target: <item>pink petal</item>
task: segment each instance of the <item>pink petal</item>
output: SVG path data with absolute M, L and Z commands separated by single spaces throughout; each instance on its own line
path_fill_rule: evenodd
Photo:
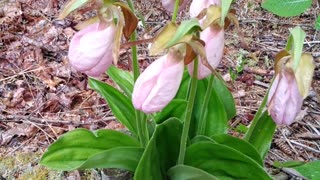
M 296 117 L 300 111 L 303 104 L 303 98 L 299 91 L 297 83 L 295 78 L 294 77 L 290 83 L 290 95 L 288 99 L 286 110 L 285 117 L 283 121 L 283 124 L 289 125 L 289 124 L 293 123 Z
M 293 71 L 289 69 L 283 69 L 276 77 L 270 89 L 269 94 L 268 100 L 267 104 L 269 113 L 277 125 L 278 124 L 284 124 L 288 125 L 292 123 L 297 115 L 300 111 L 302 105 L 303 99 L 299 91 Z
M 176 64 L 167 68 L 163 69 L 157 80 L 157 82 L 143 104 L 142 109 L 145 113 L 150 113 L 159 111 L 162 109 L 173 99 L 177 92 L 179 88 L 182 79 L 184 68 L 184 63 L 185 62 L 181 61 Z
M 200 38 L 206 43 L 205 45 L 205 49 L 208 62 L 211 66 L 212 68 L 216 68 L 219 64 L 221 60 L 223 55 L 224 45 L 224 30 L 219 30 L 215 28 L 211 28 L 209 27 L 200 33 Z M 205 66 L 201 63 L 199 61 L 198 78 L 198 79 L 202 79 L 206 77 L 211 74 L 211 71 Z M 189 74 L 192 75 L 193 73 L 193 62 L 188 65 Z
M 133 92 L 132 97 L 133 104 L 136 109 L 141 110 L 142 110 L 142 106 L 144 102 L 154 86 L 155 86 L 157 79 L 163 68 L 167 55 L 160 57 L 159 59 L 155 61 L 146 68 L 144 72 L 140 75 L 135 83 Z
M 115 30 L 114 26 L 110 26 L 102 30 L 98 30 L 99 23 L 94 24 L 90 25 L 84 29 L 75 34 L 71 41 L 69 49 L 69 55 L 68 53 L 70 63 L 74 68 L 82 72 L 87 71 L 95 67 L 106 54 L 112 55 L 113 38 L 114 36 Z
M 109 68 L 113 61 L 113 57 L 112 54 L 105 54 L 105 55 L 98 64 L 91 69 L 87 71 L 85 71 L 86 74 L 93 77 L 97 77 L 102 74 L 105 73 L 108 68 Z M 111 50 L 112 52 L 112 49 Z
M 133 104 L 135 108 L 140 110 L 146 113 L 151 113 L 159 111 L 165 107 L 175 96 L 179 88 L 181 82 L 184 69 L 184 65 L 183 56 L 174 50 L 172 50 L 166 55 L 161 57 L 150 65 L 139 77 L 136 82 L 134 88 L 132 98 Z

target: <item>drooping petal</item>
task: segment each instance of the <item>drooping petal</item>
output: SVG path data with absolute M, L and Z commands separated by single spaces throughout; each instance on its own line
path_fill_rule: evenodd
M 177 92 L 179 88 L 181 82 L 184 69 L 184 65 L 183 58 L 180 54 L 175 51 L 169 51 L 168 54 L 161 57 L 150 65 L 139 77 L 136 82 L 134 88 L 132 96 L 132 101 L 135 108 L 140 110 L 146 113 L 151 113 L 156 112 L 161 110 L 173 99 Z
M 205 43 L 205 49 L 208 63 L 210 64 L 212 68 L 216 68 L 219 64 L 221 60 L 223 55 L 224 45 L 224 30 L 222 29 L 213 28 L 209 27 L 200 33 L 200 37 Z M 202 59 L 200 57 L 200 59 L 198 71 L 198 79 L 202 79 L 208 76 L 212 72 L 206 66 L 201 63 Z M 189 74 L 192 75 L 193 73 L 193 62 L 188 65 Z
M 162 109 L 173 99 L 177 92 L 179 88 L 182 79 L 184 68 L 184 63 L 185 62 L 181 61 L 176 64 L 167 68 L 164 69 L 158 77 L 157 82 L 150 93 L 148 97 L 143 104 L 142 109 L 144 112 L 149 113 L 160 111 Z
M 295 78 L 292 78 L 290 84 L 290 95 L 288 99 L 286 110 L 287 108 L 287 110 L 284 116 L 285 116 L 284 121 L 283 119 L 283 124 L 289 125 L 289 124 L 293 123 L 296 117 L 300 111 L 303 104 L 303 98 L 301 94 L 300 93 L 297 82 Z
M 148 66 L 145 70 L 138 78 L 135 83 L 132 95 L 132 101 L 135 108 L 139 110 L 142 110 L 142 106 L 145 101 L 150 93 L 152 89 L 155 85 L 157 81 L 157 79 L 162 70 L 163 69 L 166 58 L 167 55 L 161 57 Z
M 284 68 L 276 77 L 271 87 L 269 92 L 267 104 L 269 113 L 276 124 L 283 124 L 288 125 L 292 123 L 297 115 L 300 111 L 302 105 L 303 99 L 298 89 L 297 83 L 294 74 L 292 70 L 288 68 Z
M 284 78 L 283 80 L 283 76 L 279 83 L 277 88 L 276 93 L 273 97 L 271 102 L 272 107 L 270 111 L 271 116 L 276 123 L 278 124 L 282 124 L 284 118 L 285 112 L 284 106 L 285 108 L 286 104 L 287 100 L 288 102 L 288 96 L 286 96 L 286 91 L 288 88 L 288 86 Z
M 223 55 L 224 45 L 224 30 L 222 29 L 220 30 L 211 30 L 211 34 L 210 34 L 206 44 L 205 48 L 208 61 L 211 66 L 211 67 L 216 68 L 219 64 L 221 60 Z
M 93 74 L 97 75 L 104 71 L 112 64 L 108 61 L 113 61 L 112 55 L 112 51 L 115 31 L 115 27 L 111 24 L 111 25 L 103 29 L 99 29 L 99 23 L 95 23 L 90 25 L 84 29 L 75 34 L 70 43 L 69 51 L 68 55 L 71 66 L 78 70 L 82 72 L 88 73 L 88 75 L 93 75 Z M 96 70 L 99 72 L 94 72 Z

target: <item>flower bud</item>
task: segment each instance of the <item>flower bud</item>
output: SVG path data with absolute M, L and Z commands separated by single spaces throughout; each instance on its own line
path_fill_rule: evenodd
M 198 16 L 203 9 L 207 8 L 211 5 L 215 5 L 220 6 L 221 4 L 221 0 L 193 0 L 190 6 L 189 13 L 190 11 L 190 17 L 192 17 L 193 18 Z
M 70 43 L 69 51 L 68 55 L 71 66 L 77 70 L 85 73 L 90 76 L 98 76 L 106 71 L 113 61 L 113 57 L 114 37 L 116 32 L 116 28 L 111 22 L 109 26 L 102 23 L 96 23 L 90 25 L 76 33 L 73 37 Z
M 268 99 L 267 103 L 268 111 L 275 123 L 280 125 L 283 124 L 288 125 L 294 122 L 296 116 L 297 116 L 301 109 L 303 98 L 299 91 L 296 79 L 293 70 L 285 67 L 277 74 L 275 79 L 271 87 L 268 95 Z
M 224 45 L 224 29 L 222 29 L 218 27 L 209 27 L 200 33 L 200 39 L 204 41 L 205 43 L 205 50 L 208 63 L 210 64 L 212 68 L 216 68 L 219 64 L 221 60 L 223 55 Z M 199 60 L 198 75 L 198 79 L 202 79 L 206 77 L 210 74 L 211 74 L 211 70 L 204 65 Z M 193 73 L 193 62 L 188 65 L 189 74 L 192 75 Z
M 183 56 L 179 53 L 172 50 L 168 54 L 161 57 L 150 65 L 146 69 L 138 78 L 134 86 L 132 97 L 133 104 L 135 108 L 142 111 L 146 113 L 151 113 L 159 111 L 163 109 L 175 96 L 179 88 L 182 78 L 184 69 L 184 65 Z
M 162 0 L 162 5 L 165 9 L 165 10 L 169 12 L 173 12 L 175 4 L 175 0 Z M 185 8 L 187 4 L 188 0 L 181 0 L 179 1 L 180 5 L 179 10 L 181 10 Z

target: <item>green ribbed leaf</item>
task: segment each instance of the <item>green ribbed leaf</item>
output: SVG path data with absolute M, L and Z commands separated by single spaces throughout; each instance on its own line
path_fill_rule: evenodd
M 272 12 L 277 15 L 284 17 L 288 17 L 300 15 L 302 13 L 308 8 L 311 6 L 312 2 L 312 0 L 270 0 L 266 0 L 262 3 L 262 7 L 267 10 Z
M 120 147 L 140 147 L 140 143 L 135 139 L 123 133 L 117 131 L 111 130 L 106 130 L 90 131 L 86 129 L 76 129 L 65 134 L 60 137 L 57 141 L 53 143 L 43 155 L 40 163 L 50 168 L 58 170 L 64 170 L 68 171 L 80 168 L 82 164 L 95 155 L 104 151 Z
M 117 119 L 118 120 L 130 130 L 133 134 L 137 135 L 135 112 L 131 99 L 123 94 L 113 87 L 103 82 L 91 78 L 90 77 L 89 82 L 90 87 L 94 89 L 101 94 L 108 103 L 109 106 L 112 111 L 112 112 Z

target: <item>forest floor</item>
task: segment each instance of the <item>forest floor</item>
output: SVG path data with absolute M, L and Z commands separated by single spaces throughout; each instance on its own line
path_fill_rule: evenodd
M 99 128 L 118 129 L 125 128 L 115 120 L 106 103 L 97 93 L 88 87 L 88 77 L 69 67 L 67 55 L 70 40 L 76 31 L 73 27 L 78 23 L 90 17 L 93 13 L 84 8 L 62 20 L 56 19 L 66 0 L 0 0 L 0 179 L 104 179 L 106 171 L 96 170 L 65 172 L 52 171 L 38 164 L 41 156 L 49 145 L 57 139 L 60 135 L 76 128 L 82 127 L 94 130 Z M 235 99 L 238 115 L 230 121 L 231 133 L 236 136 L 241 136 L 241 127 L 249 125 L 263 98 L 274 74 L 273 67 L 273 60 L 277 52 L 284 49 L 289 33 L 289 29 L 299 25 L 306 31 L 307 36 L 305 41 L 304 50 L 312 54 L 315 60 L 316 69 L 311 90 L 295 123 L 289 126 L 278 127 L 269 153 L 266 160 L 266 167 L 276 175 L 278 179 L 298 179 L 295 175 L 285 170 L 277 170 L 272 168 L 273 163 L 277 161 L 283 162 L 288 160 L 309 161 L 320 159 L 320 31 L 316 31 L 314 27 L 315 20 L 320 11 L 319 3 L 314 0 L 312 8 L 298 17 L 290 18 L 280 18 L 261 8 L 261 0 L 239 0 L 231 6 L 236 10 L 240 26 L 238 31 L 233 25 L 226 30 L 225 55 L 218 69 L 225 79 Z M 138 11 L 144 16 L 147 26 L 138 28 L 139 35 L 138 39 L 149 38 L 155 35 L 171 17 L 163 10 L 158 0 L 134 0 L 135 5 Z M 143 68 L 152 62 L 155 58 L 148 55 L 147 45 L 138 46 L 139 62 Z M 126 56 L 129 50 L 122 49 L 119 66 L 124 69 L 130 69 Z M 182 20 L 187 13 L 183 12 L 179 14 L 178 20 Z M 104 81 L 109 81 L 105 74 L 99 78 Z M 242 32 L 243 38 L 238 37 Z

